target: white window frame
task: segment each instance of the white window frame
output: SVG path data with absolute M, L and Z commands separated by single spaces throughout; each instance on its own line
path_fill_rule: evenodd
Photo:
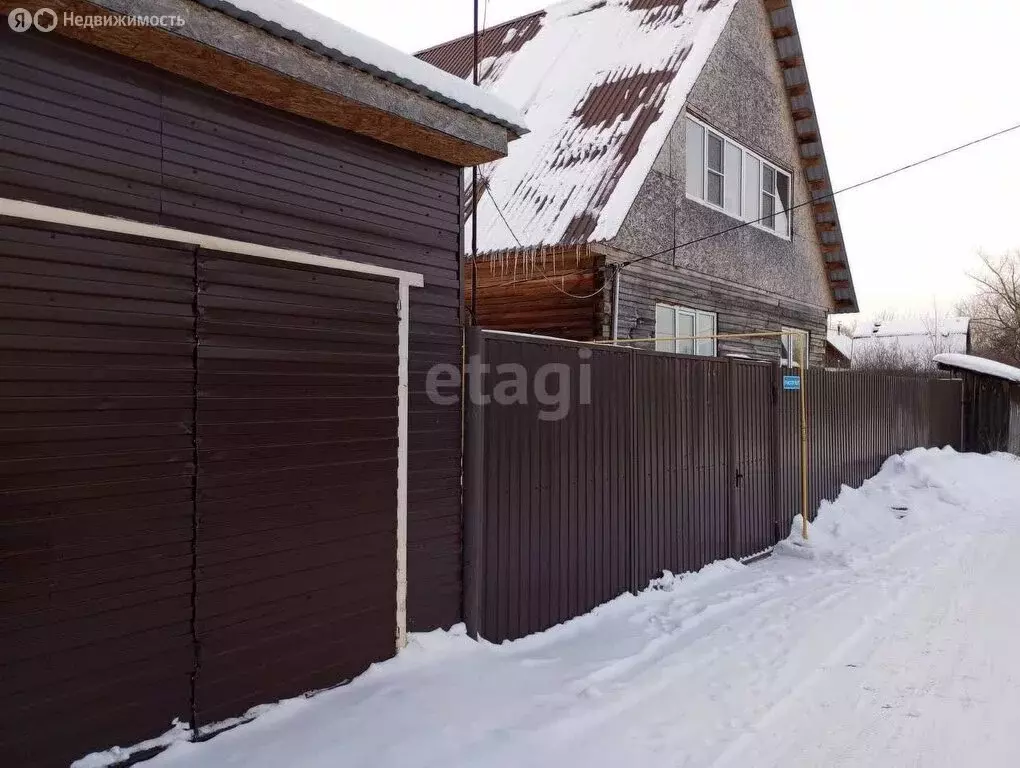
M 673 316 L 673 331 L 672 336 L 682 336 L 679 332 L 679 321 L 681 317 L 690 317 L 694 331 L 693 335 L 698 336 L 697 330 L 699 315 L 703 318 L 711 317 L 714 333 L 718 333 L 718 313 L 694 309 L 664 302 L 655 302 L 655 313 L 657 318 L 659 308 L 664 308 L 670 310 Z M 660 350 L 661 351 L 668 351 L 674 354 L 683 354 L 701 357 L 714 357 L 718 355 L 717 341 L 714 337 L 711 342 L 712 354 L 701 354 L 697 352 L 699 343 L 707 343 L 691 340 L 694 352 L 679 352 L 680 340 L 672 339 L 673 350 Z M 656 337 L 659 331 L 656 327 Z
M 781 338 L 780 357 L 780 361 L 782 366 L 790 368 L 800 368 L 800 360 L 788 360 L 786 356 L 786 349 L 789 348 L 792 356 L 793 345 L 787 343 L 787 340 L 793 341 L 797 336 L 801 336 L 804 340 L 804 369 L 807 370 L 810 366 L 810 332 L 804 330 L 786 326 L 782 326 L 781 330 L 783 334 Z
M 685 117 L 698 125 L 706 132 L 702 144 L 703 155 L 702 160 L 702 197 L 693 196 L 685 190 L 685 196 L 690 200 L 731 217 L 749 224 L 760 230 L 771 234 L 784 240 L 791 241 L 793 224 L 792 211 L 794 206 L 793 193 L 793 174 L 756 153 L 689 112 Z M 787 230 L 785 234 L 765 225 L 761 209 L 756 219 L 750 221 L 744 214 L 745 202 L 744 177 L 745 155 L 759 161 L 759 182 L 758 197 L 760 210 L 762 197 L 765 193 L 764 187 L 765 167 L 771 168 L 775 173 L 784 175 L 787 179 L 790 197 L 789 208 L 785 211 L 787 215 Z M 723 141 L 723 207 L 708 200 L 708 131 L 715 135 Z M 727 143 L 737 147 L 742 153 L 739 171 L 740 198 L 739 202 L 740 214 L 736 216 L 725 208 L 725 148 Z M 781 212 L 778 191 L 768 193 L 773 199 L 775 217 Z

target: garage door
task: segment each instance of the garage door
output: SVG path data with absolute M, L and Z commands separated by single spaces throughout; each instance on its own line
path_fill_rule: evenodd
M 341 682 L 394 653 L 396 625 L 397 383 L 397 284 L 308 268 L 301 269 L 204 252 L 199 255 L 198 435 L 199 439 L 197 629 L 199 646 L 196 706 L 200 724 L 238 715 L 250 706 Z
M 173 717 L 188 718 L 193 657 L 191 631 L 192 600 L 193 370 L 193 249 L 153 242 L 7 224 L 0 221 L 0 639 L 0 764 L 15 766 L 63 765 L 91 749 L 147 738 L 167 730 Z
M 248 707 L 342 682 L 395 652 L 397 587 L 398 287 L 392 279 L 213 252 L 155 240 L 0 220 L 0 481 L 0 664 L 0 765 L 61 765 L 89 751 L 133 743 L 165 732 L 174 718 L 205 725 L 244 713 Z

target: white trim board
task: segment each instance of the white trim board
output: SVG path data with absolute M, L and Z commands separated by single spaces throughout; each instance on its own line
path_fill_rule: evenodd
M 423 287 L 424 281 L 423 274 L 361 263 L 334 257 L 202 234 L 194 232 L 118 218 L 87 213 L 5 198 L 0 198 L 0 215 L 30 220 L 189 244 L 216 251 L 291 262 L 395 279 L 412 287 Z
M 398 280 L 398 428 L 396 594 L 396 647 L 398 651 L 406 644 L 407 544 L 408 426 L 409 380 L 409 288 L 424 286 L 423 274 L 359 263 L 332 257 L 256 244 L 107 216 L 97 215 L 0 197 L 0 216 L 9 217 L 188 244 L 216 251 L 326 268 Z

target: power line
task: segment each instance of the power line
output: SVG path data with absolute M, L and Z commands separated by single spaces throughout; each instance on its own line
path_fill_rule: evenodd
M 604 282 L 602 286 L 589 294 L 581 295 L 572 294 L 556 284 L 555 279 L 550 277 L 536 261 L 534 265 L 538 270 L 542 276 L 553 288 L 569 297 L 580 300 L 591 298 L 605 290 L 607 283 Z M 488 184 L 484 188 L 497 212 L 520 249 L 524 247 L 520 240 L 510 225 L 501 208 L 495 199 Z M 472 223 L 473 230 L 477 228 L 477 220 L 473 220 Z
M 930 162 L 1020 129 L 1019 123 L 936 154 L 824 195 L 816 197 L 787 209 L 787 213 L 823 200 L 834 198 L 837 194 L 841 194 L 887 178 Z M 625 268 L 642 261 L 717 237 L 772 218 L 770 215 L 755 220 L 742 223 L 657 252 L 650 253 L 623 263 L 620 268 Z
M 1020 129 L 1020 122 L 1011 126 L 881 174 L 861 181 L 844 188 L 812 198 L 807 201 L 785 209 L 787 213 L 865 186 L 898 174 Z M 615 266 L 618 271 L 643 261 L 718 237 L 764 221 L 773 217 L 767 216 L 755 220 L 741 223 L 713 233 L 658 251 L 646 254 Z M 592 293 L 580 296 L 568 292 L 558 286 L 536 263 L 536 267 L 550 284 L 559 291 L 572 298 L 581 299 L 592 298 L 606 289 L 608 281 Z M 486 185 L 485 190 L 504 224 L 519 247 L 524 247 L 509 223 L 500 206 L 492 194 L 491 189 Z M 473 228 L 477 228 L 476 216 L 472 223 Z

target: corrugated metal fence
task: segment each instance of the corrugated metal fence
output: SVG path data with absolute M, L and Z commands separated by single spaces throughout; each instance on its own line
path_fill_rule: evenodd
M 468 399 L 465 503 L 466 549 L 465 617 L 470 629 L 493 641 L 519 637 L 579 615 L 624 592 L 641 589 L 663 571 L 686 572 L 723 557 L 747 557 L 765 551 L 787 534 L 800 506 L 799 393 L 782 389 L 782 369 L 776 364 L 730 359 L 683 357 L 634 349 L 615 349 L 474 330 L 469 333 Z M 859 485 L 890 455 L 917 446 L 958 445 L 960 430 L 960 381 L 810 370 L 806 378 L 810 448 L 809 509 L 837 495 L 842 484 Z

